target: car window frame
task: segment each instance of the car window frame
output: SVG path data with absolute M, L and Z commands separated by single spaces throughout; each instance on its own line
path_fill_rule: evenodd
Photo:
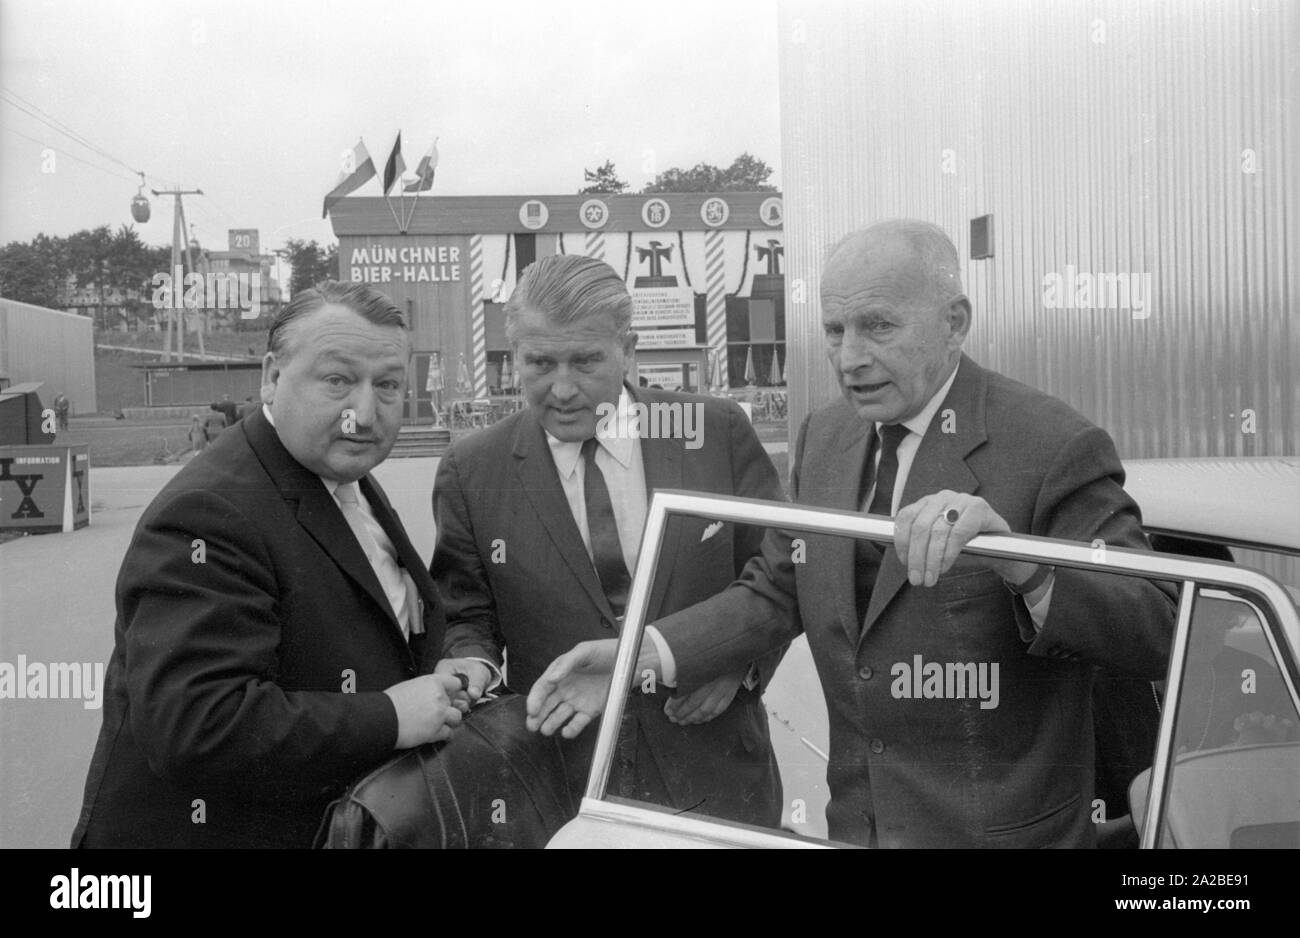
M 682 516 L 803 532 L 867 538 L 877 543 L 892 543 L 895 525 L 889 518 L 842 510 L 731 496 L 708 495 L 678 490 L 656 490 L 650 502 L 628 600 L 603 717 L 598 726 L 591 767 L 578 816 L 720 846 L 753 847 L 835 846 L 834 842 L 728 822 L 683 815 L 655 806 L 607 795 L 619 727 L 634 683 L 636 662 L 644 634 L 650 594 L 660 560 L 660 552 L 669 517 Z M 1255 603 L 1264 614 L 1260 619 L 1292 701 L 1299 707 L 1300 618 L 1284 587 L 1263 573 L 1226 562 L 1035 536 L 1034 535 L 981 535 L 969 541 L 963 553 L 996 558 L 1022 560 L 1175 582 L 1179 590 L 1177 617 L 1166 680 L 1165 700 L 1176 705 L 1163 707 L 1139 845 L 1148 849 L 1159 843 L 1172 767 L 1172 738 L 1198 587 L 1226 589 Z

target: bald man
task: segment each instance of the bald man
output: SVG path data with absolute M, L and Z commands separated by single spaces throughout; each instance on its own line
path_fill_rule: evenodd
M 722 594 L 654 623 L 672 653 L 678 680 L 692 684 L 805 631 L 830 713 L 828 834 L 838 841 L 889 847 L 1093 847 L 1093 734 L 1090 696 L 1095 665 L 1149 679 L 1163 678 L 1175 617 L 1174 593 L 1138 579 L 958 554 L 978 534 L 1015 532 L 1146 549 L 1138 507 L 1124 491 L 1122 467 L 1109 436 L 1059 400 L 985 369 L 961 353 L 973 312 L 960 284 L 956 250 L 942 230 L 923 222 L 899 219 L 854 232 L 832 249 L 822 277 L 821 306 L 828 357 L 843 399 L 810 415 L 800 428 L 792 473 L 792 496 L 797 503 L 894 517 L 897 538 L 889 549 L 841 537 L 772 531 L 739 580 Z M 611 667 L 612 643 L 587 643 L 553 663 L 529 696 L 538 725 L 566 704 L 576 712 L 562 732 L 580 730 L 600 708 L 584 677 Z M 647 643 L 637 669 L 658 668 L 657 648 Z M 967 681 L 924 680 L 936 666 Z M 801 562 L 793 563 L 795 536 L 806 541 Z

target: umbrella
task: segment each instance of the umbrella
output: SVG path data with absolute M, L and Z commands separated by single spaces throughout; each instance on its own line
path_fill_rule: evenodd
M 774 346 L 773 350 L 771 375 L 770 382 L 770 386 L 779 386 L 783 381 L 779 359 L 776 347 Z
M 471 388 L 471 381 L 468 368 L 466 364 L 464 355 L 462 352 L 459 357 L 457 384 L 457 390 L 463 393 L 468 392 Z
M 744 374 L 744 378 L 747 385 L 752 385 L 756 380 L 756 374 L 753 357 L 753 348 L 752 345 L 747 348 L 747 354 Z
M 503 358 L 501 367 L 500 378 L 500 384 L 503 389 L 513 386 L 513 370 L 510 355 L 506 354 Z

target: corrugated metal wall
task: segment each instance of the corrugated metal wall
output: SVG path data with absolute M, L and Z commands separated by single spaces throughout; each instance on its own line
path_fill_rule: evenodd
M 827 248 L 845 233 L 878 219 L 905 216 L 934 220 L 952 235 L 963 258 L 969 258 L 969 221 L 992 213 L 994 258 L 963 263 L 976 320 L 966 350 L 980 362 L 1062 398 L 1111 432 L 1123 456 L 1295 455 L 1300 417 L 1300 329 L 1294 305 L 1300 294 L 1300 185 L 1296 111 L 1300 104 L 1300 2 L 1277 0 L 938 3 L 924 0 L 840 3 L 790 0 L 779 13 L 791 425 L 833 395 L 819 321 L 818 272 Z M 1151 274 L 1150 316 L 1136 319 L 1130 309 L 1045 309 L 1043 277 L 1069 268 L 1099 274 Z
M 96 397 L 93 323 L 90 318 L 0 298 L 0 368 L 13 384 L 35 381 L 46 382 L 39 392 L 43 406 L 50 407 L 55 396 L 62 391 L 69 397 L 72 414 L 95 413 L 98 409 Z

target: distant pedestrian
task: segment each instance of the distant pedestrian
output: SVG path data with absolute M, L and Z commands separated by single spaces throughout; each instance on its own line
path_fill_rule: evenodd
M 196 454 L 202 451 L 207 444 L 208 439 L 205 428 L 202 422 L 200 415 L 196 414 L 192 416 L 191 423 L 188 434 L 193 450 Z
M 220 410 L 216 404 L 211 404 L 211 410 L 206 416 L 204 424 L 207 440 L 210 442 L 216 439 L 227 426 L 227 421 L 225 416 Z
M 68 398 L 64 393 L 60 392 L 54 399 L 53 403 L 56 419 L 58 429 L 68 429 L 69 425 L 69 420 L 70 402 Z
M 226 422 L 224 426 L 231 426 L 239 419 L 238 406 L 235 402 L 231 400 L 230 395 L 227 393 L 222 395 L 222 400 L 211 405 L 212 409 L 220 412 L 224 417 Z
M 261 403 L 254 400 L 251 395 L 245 398 L 245 401 L 238 406 L 237 417 L 237 421 L 242 420 L 257 410 L 261 409 Z

